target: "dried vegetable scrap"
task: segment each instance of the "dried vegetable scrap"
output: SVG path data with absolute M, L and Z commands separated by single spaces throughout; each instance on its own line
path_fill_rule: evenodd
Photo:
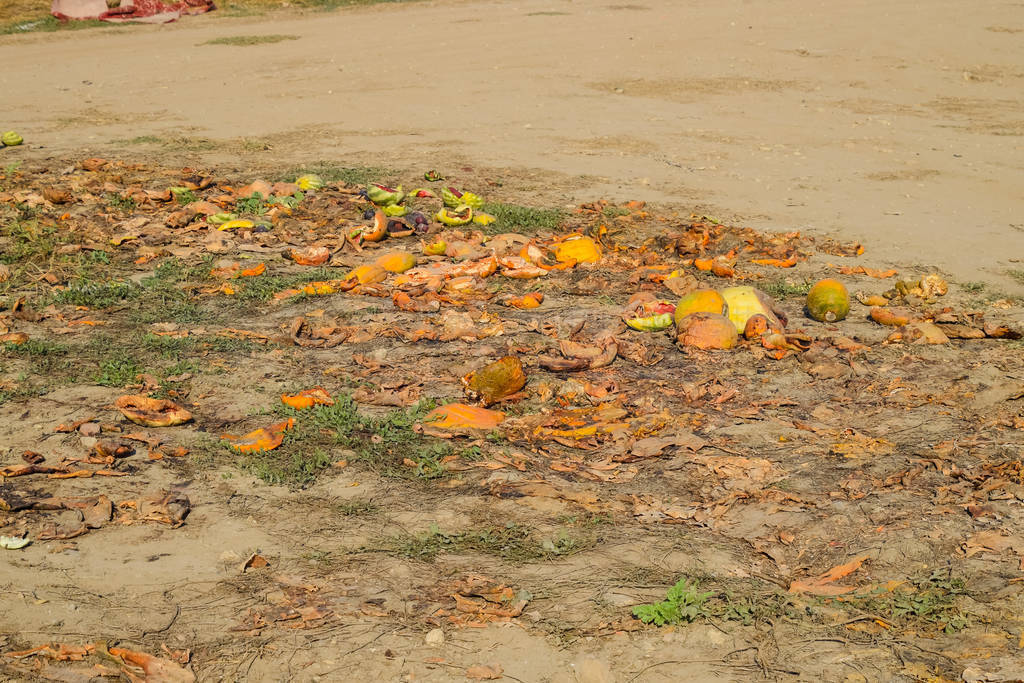
M 80 645 L 61 643 L 51 643 L 25 650 L 0 653 L 0 659 L 11 673 L 48 680 L 88 680 L 95 677 L 115 678 L 133 681 L 146 681 L 166 683 L 193 683 L 197 678 L 188 666 L 192 655 L 188 650 L 171 650 L 164 646 L 164 652 L 159 656 L 120 647 L 109 647 L 103 642 Z

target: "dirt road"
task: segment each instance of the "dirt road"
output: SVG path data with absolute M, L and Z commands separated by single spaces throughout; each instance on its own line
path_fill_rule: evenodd
M 273 164 L 317 158 L 413 168 L 462 162 L 478 168 L 534 170 L 572 177 L 537 198 L 547 201 L 568 185 L 573 199 L 602 196 L 664 201 L 748 221 L 755 226 L 840 234 L 871 243 L 874 257 L 939 266 L 963 280 L 985 279 L 1009 288 L 1021 286 L 1000 274 L 1024 256 L 1024 8 L 997 3 L 880 1 L 826 5 L 806 0 L 707 3 L 662 1 L 628 4 L 535 0 L 523 2 L 429 2 L 267 18 L 194 17 L 176 25 L 0 39 L 3 126 L 24 131 L 36 155 L 104 149 L 144 135 L 177 142 L 157 149 L 174 157 L 182 138 L 206 138 L 221 145 L 204 158 L 244 158 Z M 269 33 L 294 36 L 298 39 L 257 46 L 202 45 L 215 37 Z

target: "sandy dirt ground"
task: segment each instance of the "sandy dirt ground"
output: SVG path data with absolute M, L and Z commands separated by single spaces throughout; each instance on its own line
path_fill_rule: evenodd
M 559 0 L 555 2 L 436 2 L 380 6 L 274 19 L 202 17 L 163 27 L 0 39 L 3 126 L 26 131 L 35 156 L 102 149 L 147 134 L 169 139 L 201 137 L 219 142 L 249 140 L 249 157 L 272 164 L 318 158 L 414 168 L 450 164 L 544 172 L 560 192 L 570 186 L 570 199 L 644 199 L 699 206 L 758 226 L 838 234 L 872 243 L 879 258 L 939 266 L 961 278 L 994 282 L 1024 254 L 1024 101 L 1024 7 L 999 2 L 864 2 L 826 5 L 800 0 L 714 3 L 660 2 L 621 4 Z M 201 44 L 213 38 L 265 33 L 297 36 L 297 40 L 250 47 Z
M 45 232 L 4 232 L 3 248 L 25 250 L 24 263 L 9 263 L 0 333 L 26 334 L 39 346 L 6 345 L 0 370 L 0 469 L 26 467 L 25 450 L 93 473 L 69 478 L 38 473 L 0 478 L 0 534 L 39 538 L 24 550 L 0 550 L 0 653 L 59 643 L 85 648 L 0 658 L 2 680 L 88 680 L 126 676 L 124 661 L 103 651 L 115 645 L 161 657 L 151 681 L 393 681 L 504 680 L 559 683 L 650 681 L 1021 681 L 1024 652 L 1024 348 L 1019 340 L 955 337 L 982 330 L 982 320 L 1020 326 L 1024 219 L 1024 5 L 992 3 L 651 2 L 559 2 L 429 2 L 266 17 L 199 17 L 169 25 L 0 38 L 0 128 L 22 132 L 26 145 L 0 151 L 3 174 L 4 220 Z M 280 257 L 281 249 L 337 243 L 339 232 L 364 220 L 354 187 L 340 181 L 274 218 L 274 231 L 231 234 L 172 226 L 174 205 L 145 195 L 210 174 L 194 191 L 212 202 L 241 185 L 321 160 L 416 184 L 433 167 L 498 201 L 566 209 L 564 230 L 608 223 L 619 246 L 596 266 L 554 273 L 539 310 L 511 311 L 490 298 L 526 292 L 533 281 L 514 280 L 451 305 L 503 330 L 434 341 L 447 328 L 433 315 L 397 306 L 395 281 L 356 294 L 272 301 L 243 280 L 234 299 L 207 272 L 224 259 L 268 263 L 266 277 L 294 284 L 311 271 Z M 806 348 L 774 361 L 757 344 L 726 354 L 681 353 L 668 337 L 625 332 L 618 315 L 632 292 L 660 287 L 659 267 L 696 255 L 687 245 L 705 235 L 717 254 L 749 244 L 736 267 L 776 294 Z M 522 401 L 500 404 L 510 423 L 501 433 L 425 442 L 397 417 L 382 442 L 363 421 L 324 410 L 302 416 L 273 467 L 302 466 L 328 452 L 301 486 L 267 483 L 271 466 L 231 453 L 215 436 L 267 426 L 281 393 L 316 385 L 357 399 L 363 413 L 385 421 L 388 410 L 462 397 L 461 375 L 508 354 L 522 355 L 530 380 Z M 942 346 L 893 343 L 858 302 L 847 321 L 832 327 L 804 319 L 800 284 L 834 272 L 831 263 L 898 269 L 910 279 L 938 269 L 951 283 L 946 298 L 915 303 L 954 338 Z M 657 600 L 683 575 L 716 592 L 695 623 L 657 629 L 631 618 L 632 606 Z M 151 391 L 191 407 L 195 420 L 184 427 L 136 431 L 112 405 L 122 393 Z M 567 341 L 597 349 L 615 328 L 615 363 L 568 376 L 542 369 L 535 358 Z M 84 310 L 49 290 L 108 275 L 133 282 L 132 299 Z M 538 439 L 539 430 L 579 425 L 628 422 L 629 438 Z M 221 36 L 285 34 L 297 39 L 252 46 L 203 44 Z M 751 262 L 773 250 L 802 256 L 792 272 Z M 324 280 L 363 262 L 366 254 L 334 253 Z M 878 295 L 896 281 L 860 275 L 850 288 Z M 103 454 L 111 439 L 134 446 L 131 456 Z M 846 600 L 828 593 L 837 584 L 852 589 Z

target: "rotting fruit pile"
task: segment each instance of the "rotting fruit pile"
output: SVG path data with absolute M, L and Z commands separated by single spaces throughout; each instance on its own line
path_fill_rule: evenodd
M 750 544 L 767 574 L 791 595 L 843 600 L 895 590 L 908 571 L 884 553 L 854 553 L 884 537 L 933 535 L 919 558 L 941 556 L 969 574 L 983 558 L 1020 577 L 1024 559 L 1020 447 L 1024 440 L 1024 365 L 1017 304 L 1007 297 L 976 301 L 935 272 L 902 273 L 863 266 L 863 245 L 726 226 L 714 218 L 653 211 L 640 202 L 584 204 L 562 214 L 557 229 L 509 229 L 482 196 L 426 173 L 419 189 L 329 181 L 308 172 L 283 181 L 235 183 L 195 169 L 171 170 L 90 158 L 56 172 L 12 170 L 0 184 L 4 226 L 0 270 L 0 397 L 7 419 L 66 385 L 107 386 L 105 403 L 76 406 L 89 416 L 53 424 L 33 440 L 62 433 L 64 454 L 8 450 L 0 468 L 0 531 L 4 549 L 69 542 L 85 533 L 148 521 L 177 530 L 188 522 L 190 497 L 171 488 L 120 500 L 106 481 L 146 478 L 147 466 L 185 467 L 193 449 L 219 449 L 266 479 L 301 485 L 354 468 L 401 479 L 445 482 L 496 500 L 548 499 L 635 525 L 686 524 Z M 884 500 L 887 521 L 865 529 L 831 506 Z M 270 475 L 276 452 L 307 453 L 311 444 L 326 450 L 294 476 Z M 85 659 L 50 646 L 6 654 L 9 661 Z M 111 648 L 106 659 L 129 671 L 156 665 L 150 656 Z M 255 366 L 283 379 L 264 397 L 239 370 Z M 856 627 L 886 632 L 905 617 L 883 616 Z M 464 595 L 509 621 L 524 608 L 499 610 L 471 590 Z M 158 665 L 190 681 L 180 652 Z M 244 394 L 253 399 L 256 415 L 222 408 Z M 348 420 L 324 442 L 325 423 Z M 257 614 L 246 628 L 256 633 L 269 622 Z M 935 633 L 951 632 L 949 620 L 930 625 Z M 385 408 L 397 408 L 405 421 L 383 417 Z M 626 614 L 616 628 L 638 627 Z M 68 479 L 84 482 L 67 493 Z

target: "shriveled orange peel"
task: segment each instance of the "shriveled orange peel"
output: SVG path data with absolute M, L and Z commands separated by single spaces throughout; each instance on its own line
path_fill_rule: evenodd
M 243 436 L 239 436 L 228 434 L 222 434 L 221 438 L 229 442 L 230 446 L 237 451 L 244 453 L 269 451 L 275 449 L 283 443 L 284 433 L 294 427 L 294 418 L 289 418 L 288 420 L 255 430 Z
M 163 399 L 155 399 L 140 395 L 126 395 L 118 398 L 115 402 L 116 408 L 129 420 L 140 425 L 150 427 L 158 427 L 175 426 L 189 422 L 192 418 L 192 414 L 181 406 L 171 401 Z
M 303 248 L 292 248 L 286 252 L 286 256 L 298 265 L 315 266 L 324 264 L 329 260 L 330 254 L 330 250 L 324 246 L 310 246 Z
M 500 302 L 506 306 L 521 309 L 533 309 L 540 306 L 544 299 L 544 294 L 541 292 L 530 292 L 521 296 L 512 296 L 504 299 Z
M 489 430 L 494 428 L 504 420 L 504 413 L 483 408 L 457 403 L 452 403 L 437 408 L 428 413 L 422 420 L 423 424 L 428 427 L 450 430 L 468 429 Z
M 316 405 L 334 405 L 334 400 L 324 388 L 320 386 L 303 390 L 294 395 L 282 394 L 281 399 L 282 403 L 297 410 L 301 410 L 310 408 Z

